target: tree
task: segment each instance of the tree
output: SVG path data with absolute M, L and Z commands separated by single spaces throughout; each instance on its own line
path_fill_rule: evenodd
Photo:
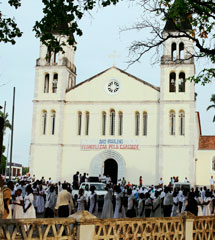
M 93 9 L 96 5 L 100 5 L 104 7 L 114 4 L 115 5 L 119 0 L 59 0 L 41 0 L 44 6 L 43 11 L 44 16 L 40 21 L 36 21 L 33 29 L 36 35 L 48 48 L 48 52 L 58 52 L 63 50 L 62 47 L 66 42 L 61 41 L 56 37 L 56 33 L 61 34 L 68 37 L 67 41 L 69 45 L 75 45 L 75 40 L 74 35 L 82 36 L 82 31 L 79 27 L 78 22 L 83 16 L 84 13 L 89 11 Z M 21 31 L 12 17 L 6 18 L 3 15 L 0 10 L 0 42 L 10 43 L 15 44 L 16 42 L 15 38 L 23 36 Z M 7 0 L 9 5 L 17 9 L 21 6 L 21 0 Z
M 138 0 L 143 10 L 143 19 L 128 30 L 134 29 L 139 31 L 143 29 L 149 29 L 152 37 L 150 39 L 146 39 L 142 41 L 134 41 L 130 48 L 130 52 L 134 54 L 135 58 L 131 60 L 131 64 L 140 60 L 145 53 L 155 48 L 157 52 L 161 52 L 159 48 L 170 38 L 183 38 L 192 40 L 195 46 L 195 53 L 189 54 L 189 58 L 198 58 L 206 57 L 213 65 L 215 62 L 215 47 L 214 43 L 215 35 L 214 29 L 215 23 L 215 5 L 213 0 L 203 1 L 205 0 Z M 204 68 L 197 77 L 191 77 L 190 80 L 195 80 L 196 83 L 201 82 L 203 85 L 215 79 L 215 68 Z M 163 34 L 163 29 L 167 23 L 173 31 L 169 31 Z M 179 33 L 175 35 L 174 30 Z
M 0 42 L 2 42 L 14 44 L 16 43 L 15 38 L 17 37 L 21 37 L 22 35 L 22 33 L 16 23 L 14 19 L 9 17 L 5 17 L 1 11 L 0 12 Z M 15 7 L 16 9 L 21 6 L 21 0 L 8 0 L 8 5 L 9 3 L 11 7 Z M 0 3 L 1 5 L 1 1 Z
M 24 175 L 28 173 L 29 171 L 29 167 L 22 167 L 22 175 Z
M 134 41 L 130 48 L 130 52 L 134 54 L 134 58 L 130 60 L 130 64 L 140 60 L 145 53 L 153 49 L 157 50 L 166 41 L 170 38 L 186 38 L 192 40 L 195 45 L 195 52 L 188 58 L 201 58 L 206 57 L 213 65 L 215 62 L 215 34 L 214 30 L 215 24 L 215 5 L 213 0 L 136 0 L 135 3 L 139 4 L 143 11 L 143 16 L 141 21 L 129 29 L 135 29 L 140 30 L 145 29 L 149 29 L 152 37 L 141 41 Z M 48 47 L 48 55 L 53 52 L 63 51 L 62 47 L 66 43 L 57 37 L 56 33 L 67 36 L 67 43 L 74 46 L 76 35 L 81 36 L 82 32 L 78 24 L 83 15 L 98 6 L 104 7 L 117 4 L 120 0 L 41 0 L 44 6 L 43 11 L 44 15 L 41 20 L 36 22 L 33 28 L 37 37 Z M 15 44 L 16 37 L 21 37 L 22 33 L 13 19 L 14 18 L 5 18 L 0 11 L 0 42 L 8 42 Z M 196 83 L 201 82 L 203 85 L 215 79 L 215 68 L 204 68 L 197 77 L 191 77 L 190 80 L 195 80 Z M 176 35 L 170 32 L 166 35 L 162 34 L 164 26 L 167 21 L 171 25 L 180 33 Z M 19 8 L 21 5 L 21 0 L 7 0 L 11 7 Z M 187 25 L 191 25 L 189 29 L 183 27 Z
M 212 94 L 210 101 L 211 103 L 212 101 L 212 104 L 208 106 L 207 111 L 212 108 L 213 109 L 215 110 L 215 94 Z M 214 114 L 213 121 L 214 123 L 215 121 L 215 116 Z
M 8 116 L 8 113 L 5 113 L 0 110 L 0 119 L 4 120 L 3 121 L 2 128 L 0 134 L 1 135 L 0 138 L 0 144 L 1 142 L 0 147 L 0 174 L 3 174 L 5 170 L 7 158 L 3 154 L 5 150 L 5 146 L 3 146 L 3 136 L 5 133 L 7 128 L 11 129 L 12 127 L 8 119 L 7 120 Z
M 3 146 L 2 151 L 1 162 L 0 171 L 0 175 L 3 174 L 4 176 L 5 172 L 6 164 L 7 160 L 6 156 L 4 154 L 5 150 L 5 146 Z
M 0 117 L 3 117 L 4 121 L 3 133 L 5 134 L 5 132 L 7 128 L 11 130 L 12 126 L 8 119 L 8 113 L 3 113 L 5 112 L 0 111 Z

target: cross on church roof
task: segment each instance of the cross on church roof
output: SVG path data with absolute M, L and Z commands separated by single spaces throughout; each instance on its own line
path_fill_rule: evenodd
M 120 56 L 119 54 L 118 56 L 115 49 L 111 55 L 109 55 L 109 58 L 113 58 L 113 66 L 117 65 L 116 64 L 116 59 L 121 57 Z

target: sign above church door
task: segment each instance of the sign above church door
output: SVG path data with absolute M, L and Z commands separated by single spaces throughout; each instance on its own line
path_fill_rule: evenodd
M 104 150 L 108 149 L 115 150 L 140 150 L 140 143 L 138 140 L 126 139 L 89 139 L 85 140 L 81 140 L 80 147 L 81 151 L 87 151 Z

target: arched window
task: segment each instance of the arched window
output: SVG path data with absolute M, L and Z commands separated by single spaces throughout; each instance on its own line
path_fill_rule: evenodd
M 121 112 L 119 112 L 119 136 L 122 136 L 123 130 L 123 113 Z
M 102 135 L 105 136 L 106 134 L 106 112 L 102 112 Z
M 169 115 L 170 125 L 170 135 L 175 135 L 175 112 L 172 110 L 171 110 Z
M 179 83 L 179 92 L 185 92 L 185 73 L 184 72 L 180 72 L 179 75 L 179 81 L 178 79 Z
M 169 76 L 169 92 L 176 92 L 176 76 L 175 72 L 171 72 Z
M 110 135 L 115 135 L 115 110 L 112 109 L 110 112 Z
M 48 93 L 49 91 L 49 74 L 47 74 L 45 75 L 44 88 L 44 93 Z
M 175 41 L 173 44 L 172 42 L 171 49 L 171 60 L 174 61 L 177 59 L 176 45 Z
M 184 59 L 184 44 L 182 41 L 179 45 L 179 59 L 182 60 Z
M 90 116 L 89 112 L 86 112 L 86 119 L 85 124 L 86 122 L 85 131 L 85 135 L 89 135 L 89 124 Z
M 179 113 L 179 132 L 181 136 L 184 136 L 185 134 L 185 114 L 183 110 L 182 109 Z
M 78 112 L 78 135 L 81 135 L 81 131 L 82 121 L 82 112 Z
M 139 135 L 140 123 L 140 116 L 139 112 L 136 112 L 135 115 L 135 135 L 138 136 Z
M 42 113 L 42 134 L 45 135 L 46 133 L 47 118 L 47 111 L 44 110 Z
M 215 173 L 215 155 L 212 159 L 212 171 L 214 171 Z
M 56 72 L 53 77 L 52 86 L 52 91 L 53 93 L 57 93 L 58 77 L 58 75 Z
M 51 116 L 51 126 L 52 126 L 51 130 L 51 134 L 54 135 L 55 133 L 55 126 L 56 116 L 56 112 L 54 111 L 52 111 Z
M 148 117 L 147 112 L 143 112 L 143 136 L 147 136 L 147 123 Z

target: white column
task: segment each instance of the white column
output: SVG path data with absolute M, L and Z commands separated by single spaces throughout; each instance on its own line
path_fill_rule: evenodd
M 74 214 L 68 217 L 70 217 L 76 219 L 77 224 L 78 222 L 77 231 L 77 240 L 93 240 L 94 238 L 95 229 L 95 225 L 93 220 L 96 219 L 96 216 L 93 215 L 87 211 L 86 211 L 82 210 L 84 211 L 79 211 Z

